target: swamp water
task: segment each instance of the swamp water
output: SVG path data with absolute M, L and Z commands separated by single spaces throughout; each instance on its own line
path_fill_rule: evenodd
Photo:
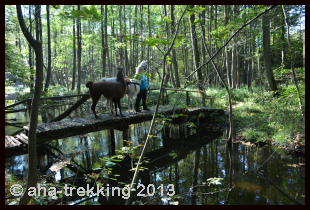
M 228 146 L 223 139 L 223 131 L 203 128 L 195 130 L 185 129 L 184 134 L 180 134 L 180 128 L 177 124 L 172 127 L 157 131 L 153 135 L 158 136 L 150 140 L 145 157 L 150 161 L 142 166 L 149 169 L 140 172 L 137 183 L 140 187 L 136 191 L 132 200 L 136 204 L 172 204 L 177 201 L 179 205 L 218 205 L 233 204 L 238 205 L 295 204 L 282 194 L 264 178 L 258 175 L 256 170 L 265 174 L 279 187 L 297 200 L 305 203 L 305 157 L 295 157 L 285 154 L 282 150 L 275 147 L 251 147 L 238 143 Z M 48 142 L 48 146 L 44 146 L 38 149 L 38 164 L 42 166 L 49 166 L 64 154 L 70 154 L 82 151 L 72 158 L 71 164 L 57 171 L 52 179 L 63 182 L 67 182 L 86 189 L 86 184 L 96 185 L 93 180 L 87 183 L 83 174 L 100 173 L 104 164 L 100 158 L 109 157 L 114 153 L 110 140 L 110 132 L 104 130 L 85 135 L 66 138 Z M 117 181 L 111 179 L 107 182 L 110 186 L 110 196 L 72 196 L 65 199 L 70 204 L 90 204 L 94 205 L 107 204 L 124 204 L 125 200 L 115 192 L 114 196 L 112 196 L 111 188 L 118 186 L 117 182 L 130 184 L 134 173 L 130 169 L 135 166 L 131 158 L 126 158 L 113 167 L 111 178 L 117 179 Z M 17 175 L 26 181 L 28 173 L 27 154 L 8 158 L 5 161 L 5 169 L 8 173 Z M 131 125 L 128 130 L 128 140 L 132 142 L 132 146 L 143 145 L 146 138 L 150 122 Z M 115 150 L 122 150 L 124 145 L 122 132 L 115 130 Z M 6 119 L 16 118 L 20 119 L 23 114 L 26 125 L 28 114 L 18 113 L 6 114 Z M 14 133 L 9 125 L 5 131 L 7 136 Z M 218 185 L 208 182 L 208 178 L 223 178 L 219 179 L 213 179 Z M 136 155 L 141 152 L 142 147 L 138 147 L 135 151 Z M 147 190 L 154 195 L 143 197 L 143 194 L 147 194 Z M 169 200 L 170 195 L 175 196 Z M 74 181 L 69 181 L 70 176 Z M 125 187 L 122 183 L 119 187 Z M 153 189 L 157 189 L 154 194 Z

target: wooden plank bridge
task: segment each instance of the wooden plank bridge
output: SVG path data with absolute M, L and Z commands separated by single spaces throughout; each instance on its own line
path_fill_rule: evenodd
M 128 114 L 127 112 L 123 112 L 124 117 L 117 116 L 106 114 L 99 115 L 99 119 L 95 119 L 93 115 L 82 118 L 78 118 L 70 120 L 66 119 L 65 120 L 47 123 L 41 123 L 37 125 L 37 144 L 41 144 L 47 141 L 60 139 L 67 137 L 85 134 L 91 132 L 102 131 L 100 130 L 111 129 L 124 130 L 128 128 L 130 124 L 135 124 L 150 120 L 152 119 L 155 107 L 150 107 L 149 111 L 142 110 L 142 112 L 138 114 Z M 158 110 L 158 114 L 170 115 L 175 114 L 183 114 L 187 117 L 196 116 L 196 124 L 199 123 L 199 114 L 209 115 L 211 114 L 220 115 L 224 115 L 224 110 L 220 109 L 211 108 L 205 107 L 193 107 L 187 109 L 183 107 L 176 107 L 173 111 L 173 106 L 167 105 L 161 105 Z M 28 137 L 29 126 L 24 126 L 24 128 L 26 135 L 22 134 L 14 136 L 16 137 L 8 136 L 5 137 L 5 151 L 20 148 L 26 149 L 28 142 Z

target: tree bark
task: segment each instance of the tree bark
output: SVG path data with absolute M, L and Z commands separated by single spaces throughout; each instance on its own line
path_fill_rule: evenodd
M 29 42 L 29 67 L 31 72 L 33 71 L 32 54 L 31 45 Z M 30 32 L 28 33 L 32 34 L 32 27 L 31 12 L 31 5 L 29 5 L 29 24 L 30 22 L 29 28 Z M 34 90 L 34 76 L 32 73 L 30 76 L 31 85 L 30 83 L 30 89 L 32 93 Z M 29 114 L 30 116 L 30 113 Z
M 277 91 L 277 87 L 274 78 L 273 73 L 271 67 L 271 62 L 270 43 L 270 27 L 269 29 L 270 21 L 269 16 L 268 14 L 264 14 L 262 18 L 263 36 L 263 46 L 264 58 L 266 73 L 270 89 L 273 91 Z
M 284 24 L 281 28 L 281 39 L 282 49 L 281 47 L 282 53 L 282 64 L 284 68 L 287 68 L 286 61 L 285 45 L 284 35 L 285 33 L 285 28 Z M 285 22 L 283 17 L 281 18 L 282 22 Z
M 51 51 L 50 34 L 50 20 L 49 9 L 49 5 L 46 5 L 47 17 L 47 31 L 48 35 L 47 33 L 48 39 L 48 66 L 46 80 L 45 87 L 44 91 L 46 92 L 48 91 L 49 83 L 50 85 L 51 69 Z
M 231 87 L 232 87 L 231 76 L 231 51 L 228 47 L 228 46 L 225 47 L 226 57 L 226 64 L 227 76 L 228 86 Z M 227 25 L 229 20 L 230 12 L 230 5 L 227 5 L 227 8 L 225 4 L 225 21 L 224 25 Z
M 194 58 L 194 63 L 195 69 L 197 69 L 200 63 L 200 60 L 198 48 L 197 36 L 196 35 L 195 25 L 193 25 L 195 19 L 195 15 L 193 14 L 188 16 L 191 24 L 190 28 L 191 38 L 193 52 Z M 200 85 L 203 84 L 202 73 L 201 69 L 199 69 L 196 74 L 197 77 L 198 87 L 199 90 L 203 90 L 203 87 Z M 194 8 L 194 5 L 191 5 L 190 8 Z
M 129 76 L 130 74 L 130 70 L 128 58 L 127 49 L 127 42 L 128 41 L 124 40 L 125 46 L 124 53 L 125 51 L 124 55 L 125 59 L 125 63 L 126 75 Z M 124 15 L 124 23 L 126 23 L 125 9 L 125 5 L 123 5 L 124 13 L 123 11 Z M 126 35 L 126 24 L 124 24 L 124 35 Z
M 105 23 L 101 22 L 101 29 L 102 45 L 102 77 L 105 77 L 106 73 L 106 52 L 105 35 L 103 35 L 108 32 L 106 31 L 104 29 L 104 24 Z M 103 15 L 103 5 L 101 5 L 101 15 Z M 105 33 L 103 32 L 105 31 Z
M 140 32 L 141 42 L 141 46 L 140 50 L 141 56 L 140 61 L 141 59 L 140 63 L 143 59 L 144 55 L 144 49 L 142 44 L 143 38 L 143 5 L 140 5 L 140 17 L 141 15 L 140 24 Z
M 175 87 L 180 87 L 180 83 L 179 78 L 178 69 L 177 58 L 176 51 L 173 47 L 172 49 L 172 61 L 174 69 L 175 75 L 174 73 L 175 79 Z M 174 16 L 174 5 L 171 5 L 171 34 L 174 34 L 175 19 Z
M 78 94 L 80 94 L 81 80 L 81 24 L 80 19 L 78 16 L 77 27 L 77 33 L 78 49 L 78 54 L 77 52 L 78 60 L 78 85 L 77 83 Z M 78 10 L 80 10 L 80 5 L 78 5 Z
M 76 73 L 76 46 L 75 42 L 76 38 L 75 29 L 76 25 L 75 27 L 75 19 L 73 19 L 73 64 L 72 79 L 72 86 L 71 90 L 74 90 L 75 89 Z M 74 10 L 74 5 L 73 8 Z
M 19 203 L 21 205 L 26 205 L 32 197 L 28 195 L 29 189 L 31 187 L 36 187 L 37 179 L 37 161 L 36 138 L 36 131 L 38 119 L 38 113 L 42 84 L 43 59 L 42 52 L 42 42 L 35 40 L 27 28 L 24 21 L 20 5 L 16 5 L 18 20 L 22 31 L 26 39 L 30 43 L 34 50 L 36 55 L 36 76 L 34 96 L 32 101 L 31 108 L 31 113 L 29 130 L 28 143 L 28 163 L 29 165 L 28 170 L 29 170 L 28 174 L 27 186 L 25 192 L 22 196 Z M 37 30 L 38 33 L 38 27 Z

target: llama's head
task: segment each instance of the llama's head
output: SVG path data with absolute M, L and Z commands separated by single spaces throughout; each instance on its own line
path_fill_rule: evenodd
M 142 72 L 147 70 L 148 69 L 147 60 L 143 60 L 137 68 L 136 70 L 136 74 L 138 74 L 142 73 Z
M 124 80 L 124 78 L 123 67 L 117 67 L 118 71 L 117 77 L 117 81 Z

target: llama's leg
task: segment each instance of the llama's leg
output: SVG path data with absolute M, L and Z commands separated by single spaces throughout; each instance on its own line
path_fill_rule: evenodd
M 137 112 L 135 112 L 134 106 L 134 102 L 133 95 L 130 99 L 132 111 L 135 115 Z
M 131 114 L 131 110 L 130 112 L 131 109 L 130 104 L 130 98 L 128 94 L 127 94 L 128 108 L 128 114 Z
M 111 99 L 109 99 L 108 103 L 109 101 L 108 106 L 108 108 L 111 113 L 112 116 L 113 114 L 113 100 Z
M 121 110 L 120 99 L 117 99 L 118 106 L 119 108 L 120 114 L 122 117 L 126 117 L 122 114 Z
M 117 111 L 117 99 L 113 98 L 113 100 L 115 107 L 115 112 L 116 112 L 115 116 L 118 116 Z
M 94 114 L 96 119 L 98 119 L 98 115 L 97 117 L 95 109 L 97 102 L 98 104 L 98 102 L 100 98 L 100 96 L 98 97 L 93 97 L 92 99 L 92 103 L 91 110 L 92 110 Z

